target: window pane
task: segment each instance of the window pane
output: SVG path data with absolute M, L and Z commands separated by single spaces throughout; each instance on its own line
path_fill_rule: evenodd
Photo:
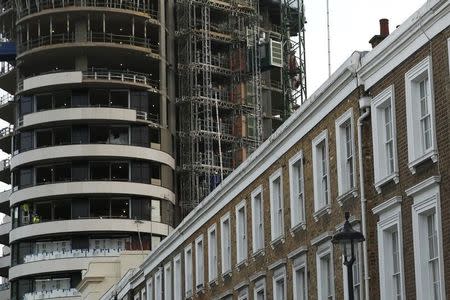
M 109 92 L 106 90 L 94 90 L 90 91 L 89 100 L 90 98 L 90 105 L 96 107 L 105 107 L 109 106 Z
M 73 126 L 72 129 L 72 143 L 77 144 L 87 144 L 89 141 L 89 131 L 87 126 Z
M 50 130 L 41 130 L 36 132 L 36 147 L 45 147 L 52 146 L 52 131 Z
M 91 180 L 108 180 L 110 179 L 109 168 L 109 163 L 107 162 L 94 162 L 90 164 L 90 168 Z
M 54 107 L 57 108 L 67 108 L 71 106 L 71 92 L 69 91 L 62 91 L 64 92 L 59 92 L 55 93 L 54 98 Z
M 54 220 L 66 220 L 71 218 L 71 202 L 68 200 L 56 200 L 53 205 L 54 215 Z
M 47 166 L 48 167 L 37 167 L 36 170 L 36 184 L 44 184 L 51 183 L 52 181 L 52 168 Z
M 128 91 L 111 91 L 110 95 L 111 107 L 117 107 L 128 108 Z
M 90 199 L 90 216 L 93 217 L 109 217 L 110 215 L 110 206 L 109 199 L 97 198 L 92 198 L 94 199 Z
M 69 127 L 64 127 L 62 128 L 57 128 L 53 129 L 54 141 L 54 145 L 66 145 L 71 143 L 71 128 Z
M 53 168 L 54 174 L 54 182 L 60 182 L 71 181 L 71 165 L 58 165 Z
M 129 199 L 111 199 L 111 216 L 113 217 L 124 218 L 128 218 L 129 216 Z
M 44 95 L 36 95 L 36 110 L 38 111 L 52 109 L 52 95 L 50 94 L 46 94 Z
M 126 162 L 113 162 L 115 163 L 111 163 L 111 180 L 128 181 L 129 179 L 129 170 L 128 163 Z

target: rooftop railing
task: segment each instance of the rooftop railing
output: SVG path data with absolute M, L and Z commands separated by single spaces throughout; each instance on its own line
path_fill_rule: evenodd
M 73 297 L 77 297 L 81 296 L 77 289 L 73 288 L 69 288 L 71 289 L 57 289 L 49 291 L 39 291 L 30 293 L 26 293 L 23 298 L 25 300 L 34 300 L 47 299 L 58 298 Z
M 36 1 L 30 2 L 30 7 L 28 8 L 24 7 L 17 10 L 17 14 L 18 18 L 21 18 L 31 14 L 46 10 L 59 8 L 72 7 L 94 7 L 107 8 L 129 10 L 137 12 L 144 13 L 150 15 L 154 19 L 158 19 L 158 11 L 153 9 L 147 5 L 147 1 L 132 1 L 110 0 L 38 0 Z

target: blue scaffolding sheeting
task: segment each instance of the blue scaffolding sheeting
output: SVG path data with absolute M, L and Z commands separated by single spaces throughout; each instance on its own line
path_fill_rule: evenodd
M 0 42 L 0 61 L 14 61 L 16 57 L 16 46 L 15 42 Z

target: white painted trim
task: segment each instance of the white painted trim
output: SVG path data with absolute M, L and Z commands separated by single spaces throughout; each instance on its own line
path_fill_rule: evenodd
M 185 247 L 184 250 L 184 279 L 185 297 L 189 297 L 193 295 L 194 284 L 193 271 L 193 254 L 192 245 L 191 243 Z M 189 251 L 190 253 L 190 260 L 191 264 L 190 265 L 191 269 L 189 274 L 187 268 L 187 255 Z M 191 280 L 190 284 L 188 274 L 191 276 L 190 280 Z M 190 289 L 188 289 L 188 285 L 190 285 Z
M 182 277 L 183 270 L 182 272 L 183 267 L 182 266 L 181 253 L 178 253 L 173 259 L 173 294 L 174 300 L 182 300 L 183 298 L 184 293 L 183 286 L 183 275 Z M 179 270 L 175 270 L 178 268 L 176 268 L 177 264 L 179 266 Z M 175 284 L 178 279 L 178 286 Z M 179 289 L 178 291 L 175 289 Z
M 289 159 L 289 178 L 290 200 L 290 206 L 291 226 L 291 230 L 301 225 L 304 230 L 306 227 L 305 201 L 304 180 L 304 169 L 303 156 L 303 152 L 301 149 L 299 152 Z M 302 182 L 300 187 L 303 198 L 303 203 L 302 207 L 299 207 L 296 202 L 297 201 L 296 196 L 294 193 L 294 185 L 298 184 L 294 180 L 294 165 L 300 162 L 300 174 L 297 176 L 300 176 Z M 300 213 L 297 220 L 295 217 L 294 210 L 297 206 L 300 210 Z
M 252 191 L 251 195 L 252 217 L 252 253 L 256 253 L 264 249 L 265 242 L 264 237 L 265 237 L 264 232 L 264 221 L 263 223 L 264 215 L 264 207 L 263 194 L 263 190 L 262 185 L 261 185 L 256 188 L 256 189 Z M 255 236 L 256 236 L 256 232 L 255 215 L 256 215 L 255 210 L 255 199 L 258 194 L 260 195 L 261 207 L 262 229 L 262 236 L 261 247 L 257 248 Z
M 230 212 L 228 212 L 223 216 L 221 217 L 220 221 L 221 253 L 221 259 L 222 275 L 224 275 L 232 271 L 232 250 L 231 231 L 232 233 L 231 227 L 232 227 L 231 223 Z M 226 249 L 224 249 L 224 244 L 225 238 L 229 239 L 228 240 L 228 244 L 230 248 L 229 255 L 229 267 L 230 268 L 224 269 L 225 263 L 225 256 L 224 254 Z M 228 236 L 229 237 L 225 237 L 224 232 L 224 224 L 227 220 L 229 225 L 229 231 Z
M 146 282 L 147 296 L 146 300 L 152 300 L 154 299 L 153 292 L 153 277 L 149 277 Z
M 381 193 L 381 187 L 388 182 L 392 180 L 397 184 L 399 180 L 399 174 L 397 144 L 396 115 L 395 104 L 395 93 L 394 86 L 391 85 L 373 98 L 371 105 L 372 115 L 371 113 L 372 131 L 374 174 L 374 185 L 378 193 Z M 389 174 L 386 159 L 386 151 L 384 146 L 385 134 L 384 125 L 382 121 L 384 118 L 384 112 L 383 110 L 387 105 L 388 100 L 391 107 L 392 123 L 393 154 L 394 162 L 393 172 Z
M 326 231 L 321 234 L 317 236 L 310 240 L 311 245 L 313 246 L 321 244 L 331 239 L 333 235 L 333 232 L 331 231 Z
M 335 124 L 335 131 L 336 139 L 335 143 L 336 151 L 336 158 L 338 186 L 338 196 L 342 196 L 349 192 L 356 187 L 356 163 L 355 138 L 354 121 L 353 112 L 353 108 L 350 108 L 344 113 L 336 119 Z M 341 128 L 341 126 L 350 119 L 350 125 L 351 131 L 350 133 L 352 141 L 351 147 L 353 158 L 353 171 L 353 187 L 348 188 L 344 186 L 344 181 L 345 169 L 343 165 L 345 165 L 345 162 L 341 161 L 346 159 L 346 156 L 344 152 L 347 149 L 343 148 L 344 143 Z
M 296 278 L 296 274 L 295 276 L 296 271 L 303 269 L 304 274 L 305 294 L 307 298 L 308 296 L 308 272 L 306 254 L 304 253 L 299 256 L 295 256 L 297 257 L 293 260 L 292 267 L 292 278 L 293 296 L 293 300 L 300 300 L 297 296 L 295 292 L 297 289 Z M 305 300 L 307 299 L 302 299 Z
M 402 199 L 402 197 L 400 196 L 394 196 L 388 200 L 384 201 L 376 206 L 372 209 L 373 214 L 378 215 L 380 215 L 384 213 L 389 210 L 391 210 L 398 205 L 401 205 Z
M 247 212 L 246 201 L 245 199 L 236 205 L 235 210 L 236 228 L 235 232 L 236 236 L 236 260 L 238 265 L 246 261 L 246 260 L 248 256 L 248 235 L 247 216 Z M 244 215 L 244 224 L 240 224 L 239 221 L 239 212 L 242 208 L 243 209 Z M 244 234 L 244 241 L 245 245 L 241 245 L 241 242 L 240 235 Z M 245 250 L 243 254 L 245 256 L 241 257 L 240 258 L 239 252 L 241 249 Z M 244 232 L 240 231 L 244 228 Z M 243 226 L 243 228 L 239 227 Z
M 208 282 L 210 283 L 218 278 L 218 235 L 216 223 L 215 223 L 209 227 L 207 231 L 208 237 Z M 211 243 L 212 243 L 211 238 L 211 233 L 214 232 L 215 234 L 215 253 L 211 253 L 211 248 L 212 250 Z M 211 271 L 211 270 L 213 265 L 215 269 L 215 273 L 213 277 Z
M 196 290 L 204 288 L 205 284 L 205 274 L 204 276 L 205 270 L 205 258 L 204 260 L 205 255 L 204 251 L 205 247 L 203 240 L 203 234 L 202 234 L 195 239 L 195 244 L 194 242 L 195 248 L 195 275 L 196 273 L 195 280 L 195 286 Z M 198 251 L 199 245 L 201 243 L 201 255 L 199 258 Z M 202 267 L 199 266 L 199 259 L 203 260 L 202 261 Z M 203 275 L 200 282 L 199 279 L 199 273 Z
M 162 271 L 160 267 L 156 273 L 155 272 L 154 279 L 154 286 L 155 300 L 162 300 L 163 298 L 162 278 Z
M 320 212 L 320 210 L 326 207 L 331 205 L 331 193 L 330 178 L 329 155 L 328 130 L 326 129 L 313 139 L 312 144 L 313 173 L 314 189 L 314 207 L 315 215 Z M 319 191 L 319 171 L 318 169 L 320 166 L 317 161 L 318 157 L 317 150 L 318 152 L 317 146 L 322 142 L 326 143 L 325 144 L 326 165 L 327 171 L 327 185 L 328 185 L 327 189 L 328 191 L 327 196 L 328 204 L 326 203 L 321 204 L 318 193 Z M 318 215 L 314 218 L 317 219 Z
M 257 293 L 261 291 L 263 291 L 264 295 L 264 299 L 265 298 L 267 297 L 266 284 L 266 279 L 264 278 L 261 279 L 255 282 L 254 287 L 254 295 L 253 299 L 257 299 Z
M 330 256 L 330 273 L 329 275 L 331 279 L 330 281 L 332 285 L 331 289 L 332 291 L 332 297 L 334 300 L 335 296 L 334 264 L 333 253 L 333 247 L 331 241 L 321 244 L 318 248 L 316 254 L 316 265 L 317 283 L 318 299 L 326 299 L 326 295 L 322 295 L 322 284 L 324 281 L 322 276 L 321 267 L 321 262 L 322 258 L 328 255 Z
M 406 189 L 405 192 L 407 196 L 414 196 L 418 193 L 422 192 L 428 189 L 432 188 L 436 185 L 441 182 L 441 177 L 440 175 L 436 175 L 428 178 L 411 187 Z
M 415 174 L 417 166 L 424 161 L 431 158 L 434 163 L 437 159 L 437 143 L 435 119 L 434 86 L 432 64 L 432 56 L 428 56 L 408 71 L 405 75 L 405 98 L 406 104 L 407 126 L 408 156 L 408 166 L 413 174 Z M 417 85 L 417 81 L 425 78 L 428 78 L 428 89 L 427 91 L 429 104 L 428 108 L 431 120 L 431 147 L 426 150 L 421 149 L 423 146 L 421 137 L 420 122 L 418 118 L 418 112 L 417 93 L 413 92 L 413 87 Z
M 163 287 L 164 294 L 164 298 L 167 299 L 173 299 L 173 293 L 174 287 L 173 276 L 172 278 L 173 273 L 172 262 L 170 261 L 164 265 L 164 289 Z
M 416 292 L 417 298 L 424 299 L 431 299 L 431 295 L 428 294 L 431 292 L 431 287 L 426 284 L 428 277 L 429 279 L 427 269 L 428 262 L 424 262 L 423 257 L 427 255 L 425 247 L 422 245 L 428 245 L 428 243 L 423 236 L 425 233 L 419 223 L 423 223 L 423 218 L 434 211 L 436 215 L 436 227 L 438 238 L 438 249 L 440 277 L 440 285 L 441 299 L 446 300 L 445 288 L 444 259 L 443 241 L 440 196 L 440 188 L 438 183 L 434 183 L 429 185 L 425 188 L 413 194 L 412 216 L 413 234 L 414 259 L 415 265 L 416 287 Z
M 280 299 L 274 294 L 276 294 L 276 290 L 277 282 L 281 280 L 283 280 L 283 294 L 284 294 L 282 299 L 285 300 L 287 299 L 287 285 L 286 270 L 285 266 L 282 266 L 278 269 L 274 270 L 272 279 L 273 289 L 273 298 L 276 299 Z
M 279 239 L 284 237 L 284 203 L 283 182 L 282 169 L 281 167 L 271 174 L 269 178 L 269 190 L 270 208 L 271 230 L 271 241 L 273 242 Z M 281 224 L 280 233 L 275 232 L 275 216 L 276 212 L 274 211 L 275 207 L 273 196 L 273 182 L 279 178 L 280 184 L 280 191 L 279 189 L 280 194 L 279 196 L 281 200 L 281 205 L 282 215 Z

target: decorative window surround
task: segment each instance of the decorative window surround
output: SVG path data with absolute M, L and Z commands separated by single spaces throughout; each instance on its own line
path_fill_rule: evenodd
M 174 284 L 174 290 L 173 294 L 174 296 L 173 300 L 182 300 L 183 291 L 182 288 L 182 280 L 181 259 L 181 254 L 179 254 L 174 257 L 173 262 L 173 268 L 174 278 L 173 277 Z
M 173 290 L 172 279 L 172 269 L 171 262 L 168 263 L 164 265 L 164 298 L 167 299 L 172 299 Z
M 308 251 L 308 247 L 306 246 L 300 246 L 300 247 L 296 249 L 289 253 L 287 257 L 290 259 L 294 259 L 299 256 L 304 254 Z
M 316 254 L 317 280 L 318 299 L 335 299 L 334 282 L 334 274 L 333 251 L 333 247 L 331 241 L 327 241 L 320 244 L 318 247 Z
M 396 299 L 399 295 L 404 300 L 406 295 L 405 290 L 403 247 L 402 229 L 401 208 L 402 197 L 396 196 L 380 204 L 372 209 L 373 213 L 379 216 L 379 220 L 377 224 L 378 240 L 379 265 L 380 283 L 380 296 L 382 300 Z
M 218 270 L 217 266 L 218 262 L 217 257 L 217 235 L 216 224 L 214 224 L 208 228 L 208 279 L 210 287 L 212 285 L 211 284 L 217 280 L 217 270 Z
M 263 191 L 262 186 L 257 187 L 251 194 L 252 218 L 252 241 L 253 257 L 256 254 L 261 252 L 264 248 L 264 221 L 263 223 L 264 216 L 263 195 Z
M 412 213 L 413 239 L 416 283 L 416 294 L 418 299 L 435 299 L 433 292 L 438 293 L 438 299 L 445 299 L 445 283 L 443 257 L 442 232 L 441 212 L 440 205 L 439 176 L 434 176 L 425 180 L 413 187 L 407 190 L 407 194 L 413 197 Z M 430 227 L 435 233 L 433 240 L 435 253 L 430 253 Z M 432 283 L 430 281 L 432 274 L 439 277 Z M 438 268 L 433 270 L 429 268 Z
M 195 264 L 196 280 L 195 278 L 196 284 L 196 292 L 203 290 L 204 286 L 204 252 L 203 235 L 200 236 L 195 239 Z
M 247 221 L 246 204 L 246 200 L 242 200 L 236 207 L 236 241 L 237 263 L 238 267 L 241 265 L 246 263 L 247 257 Z
M 331 214 L 331 200 L 330 179 L 328 147 L 328 131 L 325 130 L 312 141 L 312 147 L 313 151 L 312 155 L 313 161 L 314 193 L 314 211 L 313 217 L 317 223 L 319 217 L 327 213 Z
M 239 290 L 238 296 L 238 300 L 247 300 L 249 299 L 248 288 L 242 288 L 240 292 Z
M 271 217 L 271 233 L 272 247 L 280 240 L 284 238 L 284 224 L 283 185 L 282 168 L 278 168 L 269 178 L 270 205 Z
M 292 263 L 292 268 L 293 276 L 292 274 L 293 282 L 293 300 L 306 300 L 308 296 L 308 284 L 307 275 L 308 273 L 306 256 L 305 251 L 301 253 L 303 254 L 295 256 Z
M 155 300 L 161 300 L 163 299 L 162 280 L 162 274 L 161 267 L 155 274 L 154 282 L 155 296 Z
M 266 293 L 266 285 L 265 278 L 263 278 L 255 282 L 254 287 L 254 298 L 252 299 L 259 300 L 263 299 L 265 300 L 267 296 Z
M 290 197 L 290 202 L 291 210 L 290 208 L 291 220 L 291 234 L 293 234 L 296 230 L 300 228 L 304 231 L 306 229 L 305 214 L 305 197 L 304 188 L 303 155 L 303 151 L 299 151 L 296 155 L 289 159 L 289 175 Z
M 432 57 L 428 56 L 405 74 L 405 84 L 407 123 L 408 149 L 408 166 L 412 174 L 416 174 L 416 167 L 426 160 L 430 159 L 435 163 L 438 158 L 435 123 L 434 100 L 432 69 Z M 423 93 L 423 99 L 419 99 Z M 422 126 L 426 127 L 424 132 Z
M 185 288 L 185 297 L 192 297 L 193 293 L 193 275 L 192 277 L 193 272 L 192 263 L 193 259 L 192 254 L 192 246 L 190 243 L 184 250 L 184 261 L 185 269 L 184 267 Z
M 286 265 L 286 259 L 282 258 L 283 259 L 280 259 L 269 265 L 268 268 L 270 270 L 272 270 L 280 267 Z
M 355 189 L 356 185 L 356 181 L 355 142 L 353 110 L 351 107 L 335 121 L 336 143 L 336 158 L 337 164 L 338 186 L 338 199 L 341 198 L 341 203 L 343 199 L 349 199 L 349 195 L 356 197 Z
M 235 291 L 239 291 L 243 289 L 248 287 L 249 285 L 249 281 L 247 280 L 245 280 L 235 285 L 233 288 Z
M 358 197 L 358 191 L 355 187 L 344 194 L 337 197 L 337 199 L 336 199 L 339 205 L 340 206 L 342 207 L 343 206 L 345 202 L 349 201 Z
M 152 283 L 153 278 L 151 277 L 146 281 L 147 295 L 147 299 L 145 300 L 153 300 L 153 281 Z M 178 300 L 180 299 L 176 299 L 174 300 Z
M 377 192 L 381 193 L 382 186 L 391 181 L 397 184 L 399 180 L 397 148 L 396 118 L 395 109 L 395 95 L 394 86 L 391 85 L 373 98 L 371 105 L 372 112 L 371 116 L 372 126 L 372 130 L 374 165 L 374 185 Z
M 334 233 L 331 231 L 326 231 L 318 236 L 313 238 L 310 242 L 312 246 L 318 245 L 327 241 L 331 239 Z
M 278 300 L 282 300 L 287 299 L 287 292 L 286 285 L 287 287 L 286 280 L 286 270 L 285 266 L 283 266 L 273 271 L 273 298 Z
M 249 278 L 250 282 L 254 282 L 261 278 L 266 276 L 266 272 L 265 271 L 261 271 L 261 272 L 256 273 L 250 276 Z
M 229 212 L 222 216 L 220 221 L 221 223 L 221 248 L 222 276 L 226 276 L 231 274 L 232 269 L 231 264 L 231 223 L 230 214 Z

